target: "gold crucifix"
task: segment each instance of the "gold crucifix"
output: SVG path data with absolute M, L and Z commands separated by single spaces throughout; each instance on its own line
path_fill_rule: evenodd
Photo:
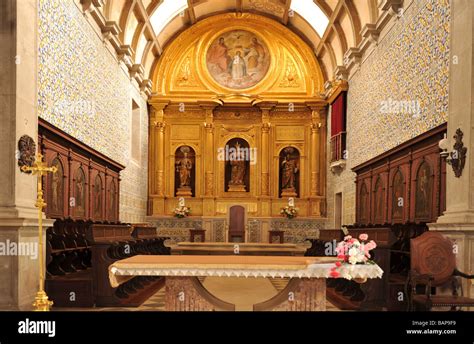
M 43 253 L 43 233 L 42 222 L 43 210 L 46 204 L 43 198 L 42 179 L 48 172 L 54 173 L 58 172 L 56 166 L 49 167 L 44 163 L 42 154 L 38 153 L 36 161 L 31 167 L 26 165 L 22 166 L 21 169 L 24 172 L 30 172 L 34 175 L 37 175 L 37 197 L 35 205 L 38 209 L 38 218 L 39 240 L 39 291 L 38 291 L 33 304 L 35 311 L 49 311 L 53 303 L 54 302 L 48 300 L 48 297 L 44 289 L 45 270 Z

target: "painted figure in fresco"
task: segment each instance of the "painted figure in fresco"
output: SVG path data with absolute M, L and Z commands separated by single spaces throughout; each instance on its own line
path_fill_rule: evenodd
M 179 173 L 180 183 L 180 187 L 183 187 L 190 186 L 191 180 L 191 172 L 193 165 L 192 161 L 188 156 L 189 148 L 187 147 L 182 147 L 181 150 L 183 153 L 183 158 L 179 160 L 176 164 L 176 168 Z
M 247 66 L 249 70 L 252 70 L 258 67 L 259 63 L 261 63 L 265 57 L 265 49 L 258 41 L 256 37 L 252 37 L 252 42 L 245 51 L 246 52 L 245 57 L 245 58 L 247 62 Z
M 220 85 L 229 88 L 238 89 L 242 89 L 254 86 L 264 78 L 268 71 L 270 64 L 270 54 L 268 48 L 263 41 L 258 38 L 255 34 L 244 30 L 234 30 L 225 33 L 220 36 L 210 45 L 206 54 L 206 64 L 209 72 L 213 79 Z
M 281 168 L 282 168 L 282 190 L 290 190 L 294 191 L 295 190 L 295 186 L 296 174 L 298 172 L 298 168 L 296 160 L 291 158 L 290 153 L 292 152 L 288 151 L 285 153 L 287 153 L 285 159 L 283 160 Z
M 235 146 L 236 153 L 235 158 L 230 160 L 231 168 L 231 179 L 230 184 L 233 185 L 244 185 L 245 169 L 246 169 L 245 162 L 245 156 L 243 152 L 240 147 L 241 147 L 239 142 L 237 142 Z
M 230 60 L 228 53 L 228 48 L 226 45 L 223 36 L 219 40 L 218 44 L 213 45 L 209 50 L 208 55 L 208 62 L 216 65 L 220 68 L 221 72 L 227 71 Z
M 231 75 L 233 80 L 236 81 L 240 80 L 246 76 L 247 74 L 246 66 L 245 61 L 242 57 L 240 51 L 237 51 L 236 55 L 233 58 L 229 68 L 230 68 Z

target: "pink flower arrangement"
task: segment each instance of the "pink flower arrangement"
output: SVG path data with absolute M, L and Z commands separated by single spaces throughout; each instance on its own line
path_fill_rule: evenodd
M 338 243 L 335 250 L 337 254 L 337 258 L 342 260 L 335 263 L 335 266 L 331 268 L 330 276 L 336 278 L 340 275 L 337 270 L 343 263 L 348 264 L 373 264 L 374 262 L 370 259 L 371 257 L 370 251 L 377 247 L 376 243 L 372 240 L 368 241 L 368 235 L 364 233 L 359 235 L 359 239 L 354 238 L 350 235 L 345 236 L 343 241 Z

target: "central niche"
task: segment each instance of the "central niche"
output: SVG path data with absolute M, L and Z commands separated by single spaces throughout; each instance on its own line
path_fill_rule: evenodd
M 262 40 L 254 34 L 250 32 L 242 30 L 235 30 L 224 33 L 214 40 L 207 51 L 206 58 L 206 64 L 209 72 L 212 77 L 219 85 L 232 89 L 246 89 L 254 86 L 264 78 L 268 71 L 270 64 L 270 56 L 268 48 Z
M 250 168 L 251 154 L 250 147 L 247 141 L 241 138 L 235 138 L 228 141 L 224 149 L 225 159 L 225 192 L 249 192 L 250 188 Z

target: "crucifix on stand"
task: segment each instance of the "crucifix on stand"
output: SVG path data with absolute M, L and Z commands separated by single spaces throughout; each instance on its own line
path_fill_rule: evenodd
M 34 175 L 37 175 L 37 197 L 35 205 L 38 209 L 39 252 L 39 288 L 33 304 L 35 311 L 49 311 L 53 303 L 54 302 L 48 300 L 48 296 L 44 290 L 45 268 L 43 252 L 43 233 L 42 222 L 43 210 L 46 204 L 43 198 L 42 181 L 42 177 L 46 175 L 49 172 L 54 173 L 58 172 L 56 166 L 48 167 L 43 161 L 43 157 L 39 152 L 36 160 L 31 166 L 25 165 L 21 166 L 21 170 L 26 173 L 30 172 Z

